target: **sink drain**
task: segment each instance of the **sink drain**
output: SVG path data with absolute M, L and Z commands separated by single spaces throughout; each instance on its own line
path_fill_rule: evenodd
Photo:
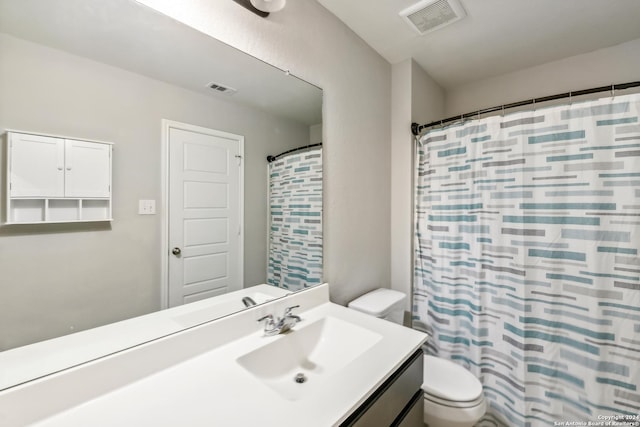
M 295 375 L 294 380 L 297 383 L 304 383 L 307 381 L 307 377 L 302 373 L 299 373 Z

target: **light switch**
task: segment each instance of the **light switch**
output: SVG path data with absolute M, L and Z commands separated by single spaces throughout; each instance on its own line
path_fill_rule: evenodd
M 138 213 L 141 215 L 152 215 L 156 214 L 156 201 L 154 200 L 139 200 L 139 209 Z

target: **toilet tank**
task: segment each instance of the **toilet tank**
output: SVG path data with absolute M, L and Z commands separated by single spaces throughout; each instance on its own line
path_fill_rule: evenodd
M 404 314 L 404 304 L 406 296 L 404 293 L 386 288 L 380 288 L 363 295 L 349 303 L 348 307 L 355 310 L 402 325 Z

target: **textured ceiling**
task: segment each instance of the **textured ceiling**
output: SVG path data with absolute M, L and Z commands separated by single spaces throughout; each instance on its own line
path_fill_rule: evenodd
M 640 38 L 640 0 L 460 0 L 467 14 L 467 18 L 421 37 L 398 16 L 400 11 L 418 2 L 418 0 L 317 0 L 341 20 L 393 65 L 411 57 L 446 90 L 470 82 L 619 44 L 631 40 Z

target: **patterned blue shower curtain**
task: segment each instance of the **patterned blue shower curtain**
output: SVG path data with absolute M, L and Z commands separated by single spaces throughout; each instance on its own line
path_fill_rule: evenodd
M 292 290 L 297 290 L 320 284 L 322 279 L 322 259 L 323 251 L 322 226 L 322 148 L 287 155 L 269 164 L 269 197 L 270 209 L 269 252 L 267 276 L 268 284 Z
M 415 246 L 413 325 L 432 334 L 426 351 L 462 364 L 480 378 L 490 407 L 480 425 L 551 426 L 564 422 L 594 422 L 636 419 L 640 411 L 640 188 L 640 96 L 630 95 L 464 122 L 424 134 L 417 149 Z

